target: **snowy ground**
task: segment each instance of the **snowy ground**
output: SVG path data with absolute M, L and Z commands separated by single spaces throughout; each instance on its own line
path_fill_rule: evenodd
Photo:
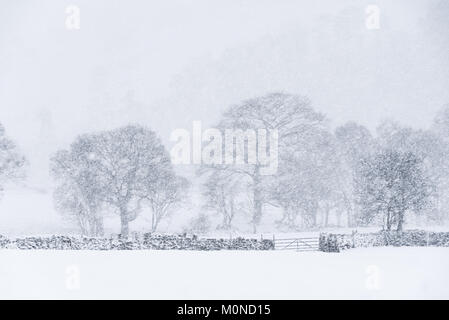
M 68 298 L 181 299 L 309 299 L 317 298 L 394 299 L 449 299 L 449 248 L 370 248 L 350 250 L 339 254 L 328 254 L 319 252 L 305 253 L 276 251 L 264 252 L 233 252 L 227 251 L 211 252 L 165 251 L 111 251 L 107 252 L 93 251 L 34 251 L 0 250 L 0 298 L 49 298 L 64 299 Z

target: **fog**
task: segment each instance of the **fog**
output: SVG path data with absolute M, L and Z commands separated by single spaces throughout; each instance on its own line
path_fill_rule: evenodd
M 328 0 L 308 1 L 286 0 L 231 0 L 113 1 L 107 0 L 43 1 L 12 1 L 0 0 L 0 121 L 27 156 L 29 163 L 27 185 L 50 191 L 51 180 L 48 173 L 48 157 L 59 148 L 66 147 L 80 133 L 113 128 L 131 122 L 144 124 L 156 131 L 168 147 L 170 133 L 177 128 L 191 129 L 192 120 L 200 120 L 206 125 L 213 125 L 225 108 L 244 99 L 274 91 L 281 91 L 309 96 L 316 110 L 323 112 L 330 120 L 331 127 L 353 119 L 373 130 L 382 119 L 391 118 L 403 124 L 418 127 L 428 127 L 437 111 L 449 101 L 449 2 L 442 0 Z M 80 8 L 80 30 L 69 30 L 66 26 L 66 7 L 72 4 Z M 372 3 L 380 8 L 380 29 L 366 28 L 366 7 Z

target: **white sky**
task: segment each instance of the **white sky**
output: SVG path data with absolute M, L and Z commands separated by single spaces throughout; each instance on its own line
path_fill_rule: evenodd
M 47 157 L 58 148 L 67 146 L 75 135 L 83 132 L 115 127 L 131 121 L 151 126 L 167 143 L 170 132 L 179 127 L 190 128 L 192 120 L 201 120 L 207 125 L 216 122 L 224 108 L 243 99 L 276 90 L 308 95 L 317 109 L 327 114 L 334 126 L 353 119 L 373 129 L 383 118 L 392 118 L 413 126 L 428 126 L 436 111 L 449 101 L 449 0 L 327 0 L 309 1 L 287 0 L 201 0 L 142 1 L 80 0 L 67 1 L 53 0 L 28 1 L 22 0 L 0 0 L 0 121 L 30 157 L 32 174 L 44 181 L 48 177 Z M 81 30 L 67 30 L 65 26 L 65 9 L 71 3 L 81 9 Z M 379 31 L 365 28 L 365 9 L 368 4 L 377 4 L 381 10 Z

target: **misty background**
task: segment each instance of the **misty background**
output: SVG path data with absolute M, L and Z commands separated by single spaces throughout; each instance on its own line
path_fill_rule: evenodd
M 373 130 L 384 119 L 394 119 L 402 124 L 427 129 L 438 110 L 449 101 L 449 2 L 442 0 L 404 0 L 274 1 L 262 0 L 222 1 L 188 0 L 158 1 L 0 1 L 0 121 L 28 159 L 27 180 L 7 193 L 0 203 L 0 233 L 59 232 L 65 225 L 52 206 L 52 181 L 49 174 L 49 156 L 61 148 L 66 148 L 78 134 L 112 128 L 131 123 L 144 124 L 156 132 L 170 150 L 169 133 L 178 128 L 191 129 L 193 120 L 201 120 L 205 126 L 215 124 L 226 107 L 244 100 L 273 91 L 281 91 L 308 96 L 316 110 L 326 114 L 332 127 L 353 120 Z M 365 27 L 367 5 L 377 5 L 380 9 L 380 28 L 372 30 Z M 70 4 L 80 8 L 80 30 L 66 29 L 66 9 Z M 180 212 L 164 226 L 165 230 L 176 229 L 176 223 L 186 218 Z M 186 209 L 187 213 L 195 210 L 194 206 Z

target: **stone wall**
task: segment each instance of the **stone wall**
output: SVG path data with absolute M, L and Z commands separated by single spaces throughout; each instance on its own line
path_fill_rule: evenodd
M 431 232 L 420 230 L 408 230 L 403 232 L 391 231 L 384 231 L 376 233 L 360 233 L 354 232 L 351 234 L 332 234 L 324 233 L 320 234 L 320 250 L 326 252 L 338 252 L 345 249 L 361 247 L 395 246 L 438 246 L 449 247 L 449 232 Z
M 232 239 L 202 239 L 195 236 L 177 235 L 163 235 L 141 234 L 135 235 L 130 239 L 121 239 L 120 237 L 102 238 L 93 238 L 64 236 L 34 237 L 19 238 L 12 240 L 0 235 L 0 248 L 30 250 L 129 250 L 199 250 L 203 251 L 212 250 L 271 250 L 275 248 L 272 240 L 262 240 L 238 238 Z

